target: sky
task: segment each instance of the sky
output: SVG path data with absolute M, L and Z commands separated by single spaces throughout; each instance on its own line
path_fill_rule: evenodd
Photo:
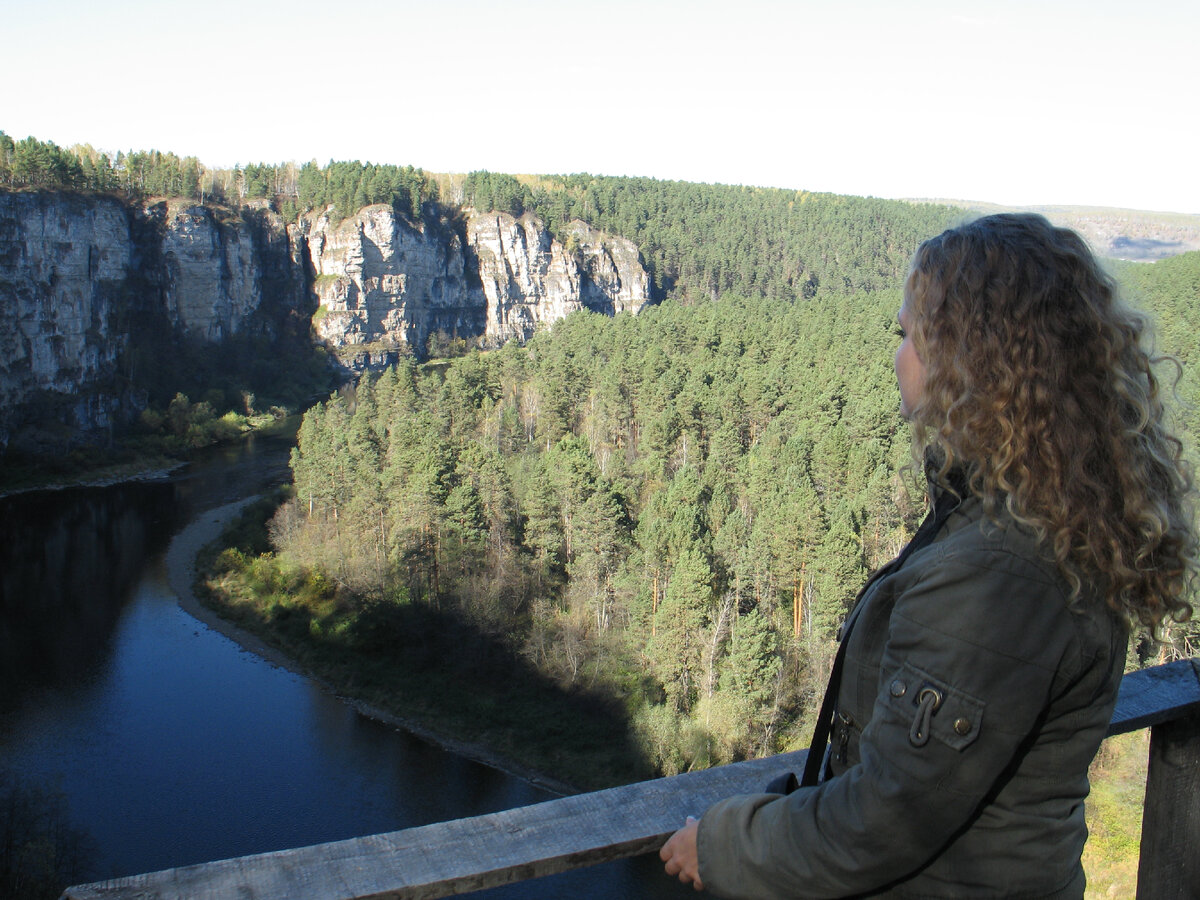
M 891 198 L 962 199 L 1016 206 L 1088 205 L 1200 214 L 1195 45 L 1200 26 L 1197 0 L 958 0 L 721 0 L 420 0 L 191 0 L 0 0 L 0 38 L 6 85 L 0 93 L 0 129 L 18 140 L 30 135 L 65 147 L 84 142 L 107 152 L 156 149 L 199 158 L 204 165 L 349 160 L 411 165 L 433 172 L 586 173 L 777 187 Z

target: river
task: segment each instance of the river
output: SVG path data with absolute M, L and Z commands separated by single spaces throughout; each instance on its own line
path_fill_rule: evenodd
M 95 847 L 89 881 L 393 830 L 540 802 L 553 796 L 538 787 L 360 715 L 313 682 L 254 655 L 184 612 L 167 580 L 166 553 L 170 538 L 205 512 L 257 493 L 287 477 L 287 446 L 261 440 L 211 452 L 168 479 L 153 482 L 31 493 L 0 500 L 0 765 L 21 784 L 56 791 L 65 801 L 71 825 L 87 834 Z M 612 897 L 682 897 L 695 895 L 662 874 L 656 859 L 643 857 L 478 893 L 485 898 Z

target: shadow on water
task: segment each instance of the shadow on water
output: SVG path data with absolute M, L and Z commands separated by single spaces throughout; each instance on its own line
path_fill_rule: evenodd
M 23 493 L 0 499 L 0 712 L 12 709 L 32 688 L 70 685 L 95 666 L 109 650 L 113 630 L 149 559 L 164 552 L 172 535 L 198 512 L 262 490 L 285 479 L 289 444 L 252 439 L 207 451 L 171 477 L 157 481 Z
M 31 687 L 68 685 L 90 670 L 106 651 L 120 612 L 141 575 L 147 558 L 165 549 L 176 520 L 173 486 L 163 483 L 129 485 L 120 490 L 92 489 L 23 494 L 0 500 L 0 682 L 7 688 L 0 692 L 0 709 L 11 708 Z

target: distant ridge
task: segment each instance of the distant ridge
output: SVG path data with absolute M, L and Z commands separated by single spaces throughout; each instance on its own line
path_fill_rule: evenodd
M 987 202 L 939 198 L 907 198 L 909 202 L 957 207 L 973 213 L 986 214 L 1023 211 L 1040 213 L 1057 225 L 1074 229 L 1084 236 L 1098 253 L 1106 257 L 1141 262 L 1150 262 L 1187 252 L 1200 250 L 1200 215 L 1093 206 L 1049 205 L 1016 207 Z

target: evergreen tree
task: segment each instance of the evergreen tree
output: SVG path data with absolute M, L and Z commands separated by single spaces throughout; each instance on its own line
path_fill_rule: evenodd
M 683 552 L 673 569 L 669 583 L 655 619 L 655 635 L 650 644 L 649 650 L 669 704 L 682 713 L 688 711 L 695 702 L 703 669 L 703 655 L 714 602 L 713 585 L 714 576 L 704 555 L 696 549 L 689 548 Z

